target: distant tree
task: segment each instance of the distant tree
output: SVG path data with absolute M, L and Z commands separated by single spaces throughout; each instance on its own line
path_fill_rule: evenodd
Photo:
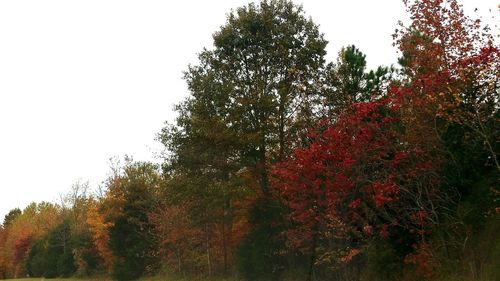
M 362 102 L 366 102 L 380 97 L 386 94 L 392 75 L 393 69 L 386 67 L 378 67 L 376 71 L 371 70 L 367 73 L 366 64 L 366 56 L 358 49 L 353 45 L 342 48 L 339 54 L 337 63 L 328 65 L 325 74 L 325 85 L 321 91 L 324 98 L 323 105 L 328 112 L 328 117 L 336 117 L 351 106 L 353 103 Z
M 47 259 L 45 254 L 47 241 L 45 237 L 36 241 L 32 244 L 27 257 L 26 266 L 28 274 L 32 277 L 42 277 L 45 273 L 49 262 L 54 262 Z
M 54 228 L 45 236 L 34 243 L 29 252 L 27 257 L 26 264 L 27 270 L 30 275 L 36 277 L 54 278 L 57 277 L 67 277 L 72 275 L 77 270 L 74 263 L 73 250 L 74 248 L 71 242 L 71 235 L 70 224 L 67 220 Z
M 7 236 L 5 242 L 3 255 L 5 260 L 6 270 L 8 277 L 20 277 L 24 276 L 26 272 L 25 263 L 25 259 L 32 242 L 36 241 L 45 235 L 61 222 L 61 215 L 59 206 L 45 202 L 37 203 L 33 203 L 29 204 L 15 220 L 8 225 L 7 232 Z
M 5 256 L 5 244 L 7 236 L 7 232 L 6 229 L 1 226 L 0 227 L 0 278 L 2 279 L 6 279 L 7 277 L 6 263 Z
M 164 167 L 164 171 L 169 177 L 164 191 L 165 199 L 159 204 L 165 207 L 171 207 L 175 210 L 185 210 L 193 227 L 190 232 L 202 236 L 191 239 L 203 241 L 193 251 L 205 256 L 206 273 L 211 275 L 217 263 L 213 257 L 214 248 L 219 242 L 215 241 L 217 229 L 221 228 L 224 257 L 223 267 L 227 270 L 232 250 L 229 244 L 233 225 L 234 203 L 240 197 L 247 192 L 238 182 L 237 172 L 241 167 L 237 159 L 237 152 L 235 148 L 238 141 L 235 135 L 227 130 L 224 124 L 208 116 L 201 118 L 190 118 L 190 113 L 181 109 L 178 124 L 180 128 L 168 127 L 163 130 L 161 139 L 173 154 Z M 197 227 L 200 231 L 194 231 Z
M 113 278 L 120 280 L 133 280 L 139 278 L 142 274 L 146 273 L 147 268 L 153 269 L 156 261 L 155 253 L 157 247 L 154 243 L 152 227 L 148 217 L 148 212 L 152 209 L 155 196 L 155 190 L 158 190 L 160 182 L 160 177 L 153 165 L 149 163 L 129 162 L 123 168 L 122 173 L 114 177 L 109 180 L 108 192 L 107 197 L 103 204 L 107 216 L 106 220 L 112 223 L 108 229 L 109 233 L 109 245 L 114 257 L 113 261 L 112 274 Z
M 88 225 L 92 243 L 95 247 L 97 254 L 102 261 L 97 267 L 108 273 L 111 272 L 114 258 L 109 243 L 109 229 L 113 222 L 111 221 L 106 221 L 106 214 L 101 210 L 102 202 L 98 201 L 90 201 L 86 221 Z
M 158 205 L 150 212 L 149 217 L 154 227 L 154 235 L 157 242 L 159 255 L 162 262 L 168 265 L 179 275 L 184 275 L 196 266 L 196 260 L 199 259 L 199 245 L 203 245 L 203 239 L 204 235 L 200 234 L 202 227 L 193 224 L 188 213 L 188 205 L 184 204 L 180 205 L 169 204 L 164 201 L 160 201 Z
M 92 238 L 91 226 L 88 222 L 89 209 L 96 203 L 89 191 L 89 182 L 76 181 L 71 187 L 69 192 L 61 197 L 62 212 L 65 219 L 68 223 L 71 231 L 70 235 L 71 237 L 72 253 L 76 270 L 75 274 L 81 276 L 92 274 L 98 270 L 105 268 L 103 259 L 100 255 L 97 247 Z M 99 264 L 104 265 L 99 268 Z
M 22 214 L 21 210 L 19 208 L 15 208 L 15 209 L 10 210 L 8 214 L 6 214 L 4 218 L 3 225 L 4 228 L 8 228 L 15 220 L 18 217 Z

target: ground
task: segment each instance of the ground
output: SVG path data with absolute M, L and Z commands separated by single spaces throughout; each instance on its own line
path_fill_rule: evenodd
M 2 281 L 44 281 L 42 280 L 51 281 L 107 281 L 112 279 L 107 278 L 103 277 L 105 278 L 94 278 L 90 279 L 84 278 L 56 278 L 52 279 L 38 278 L 33 278 L 11 279 L 3 279 L 5 280 L 0 279 Z M 141 281 L 196 281 L 200 279 L 186 279 L 170 278 L 166 277 L 156 276 L 157 277 L 142 278 L 138 280 Z M 205 281 L 235 281 L 235 279 L 202 279 Z

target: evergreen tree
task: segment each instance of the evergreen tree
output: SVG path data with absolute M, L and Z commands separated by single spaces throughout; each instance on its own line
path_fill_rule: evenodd
M 44 237 L 35 242 L 29 251 L 26 263 L 28 272 L 31 276 L 38 277 L 42 276 L 46 278 L 65 277 L 71 276 L 76 270 L 73 255 L 73 246 L 71 242 L 70 222 L 66 220 L 53 229 Z
M 326 114 L 330 117 L 335 117 L 342 113 L 354 103 L 363 102 L 367 102 L 385 95 L 387 87 L 391 80 L 393 69 L 391 68 L 379 66 L 375 71 L 371 70 L 367 72 L 366 67 L 366 55 L 353 45 L 349 45 L 341 50 L 336 64 L 329 64 L 325 72 L 325 84 L 326 88 L 322 92 L 324 99 L 323 105 L 328 112 Z

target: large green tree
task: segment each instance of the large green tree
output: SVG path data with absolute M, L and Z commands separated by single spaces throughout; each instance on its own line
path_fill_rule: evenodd
M 302 8 L 288 1 L 267 1 L 251 4 L 237 9 L 228 15 L 227 22 L 213 35 L 214 49 L 205 49 L 200 53 L 198 64 L 190 66 L 184 76 L 191 95 L 176 108 L 179 115 L 175 125 L 165 128 L 161 135 L 161 139 L 172 154 L 168 166 L 173 175 L 182 178 L 180 192 L 187 201 L 202 203 L 196 205 L 199 214 L 217 213 L 213 202 L 223 207 L 223 229 L 231 229 L 232 200 L 241 197 L 244 192 L 241 178 L 250 179 L 249 187 L 255 185 L 260 195 L 270 198 L 268 170 L 271 163 L 284 158 L 300 141 L 299 137 L 313 120 L 318 93 L 313 90 L 317 88 L 324 65 L 325 49 L 327 42 L 314 23 L 304 15 Z M 265 237 L 273 245 L 274 224 L 270 221 L 276 217 L 274 203 L 269 203 L 269 208 L 258 203 L 251 212 L 261 214 L 252 223 L 252 230 L 240 255 L 245 256 L 245 251 L 258 259 L 270 259 L 263 262 L 272 265 L 275 249 L 266 246 L 256 249 L 261 243 L 254 243 L 258 237 Z M 210 215 L 197 218 L 208 224 L 207 218 L 216 219 Z M 247 261 L 246 268 L 251 265 L 254 261 Z M 258 202 L 270 202 L 273 200 L 265 199 Z M 269 271 L 277 271 L 271 265 Z
M 298 129 L 298 124 L 313 111 L 307 92 L 310 83 L 318 77 L 318 70 L 323 68 L 326 42 L 315 24 L 311 20 L 306 18 L 301 8 L 288 1 L 263 1 L 258 5 L 252 4 L 239 8 L 228 16 L 227 22 L 214 36 L 214 50 L 202 50 L 197 65 L 190 66 L 185 76 L 191 95 L 179 108 L 180 118 L 184 123 L 180 122 L 181 133 L 188 134 L 196 131 L 207 138 L 218 139 L 214 131 L 223 133 L 226 138 L 230 138 L 238 161 L 241 166 L 253 169 L 264 195 L 269 192 L 269 183 L 267 167 L 270 161 L 283 158 L 296 139 L 293 137 Z

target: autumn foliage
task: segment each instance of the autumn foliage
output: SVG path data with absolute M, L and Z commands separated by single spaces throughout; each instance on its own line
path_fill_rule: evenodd
M 433 212 L 430 202 L 438 203 L 437 188 L 439 181 L 435 172 L 440 164 L 418 144 L 412 144 L 407 141 L 402 108 L 404 96 L 394 88 L 387 97 L 369 102 L 353 104 L 351 109 L 333 123 L 321 122 L 319 128 L 309 133 L 310 143 L 304 148 L 297 149 L 291 159 L 277 164 L 274 170 L 276 190 L 290 210 L 288 216 L 293 226 L 286 232 L 290 247 L 313 254 L 319 259 L 337 253 L 339 261 L 351 261 L 350 255 L 356 255 L 366 248 L 370 240 L 378 238 L 388 238 L 394 228 L 401 228 L 418 236 L 426 235 L 427 215 Z M 327 246 L 332 239 L 341 241 L 354 239 L 356 243 L 342 243 L 343 249 Z M 414 194 L 422 194 L 418 199 Z
M 500 49 L 489 27 L 465 15 L 457 0 L 403 0 L 412 21 L 409 25 L 399 24 L 393 37 L 394 45 L 400 52 L 400 67 L 380 67 L 375 71 L 366 71 L 366 56 L 354 46 L 343 47 L 336 63 L 325 64 L 326 43 L 316 24 L 304 16 L 302 8 L 287 1 L 264 1 L 233 11 L 220 31 L 214 34 L 214 49 L 201 52 L 198 65 L 192 65 L 184 75 L 191 95 L 176 107 L 178 118 L 157 136 L 168 152 L 160 165 L 125 158 L 125 163 L 112 162 L 109 177 L 98 192 L 90 192 L 88 184 L 76 183 L 60 203 L 33 203 L 22 210 L 16 208 L 7 214 L 0 228 L 0 278 L 108 275 L 117 280 L 130 280 L 158 273 L 186 277 L 236 276 L 251 280 L 442 280 L 499 280 L 498 262 L 500 258 L 499 152 Z

